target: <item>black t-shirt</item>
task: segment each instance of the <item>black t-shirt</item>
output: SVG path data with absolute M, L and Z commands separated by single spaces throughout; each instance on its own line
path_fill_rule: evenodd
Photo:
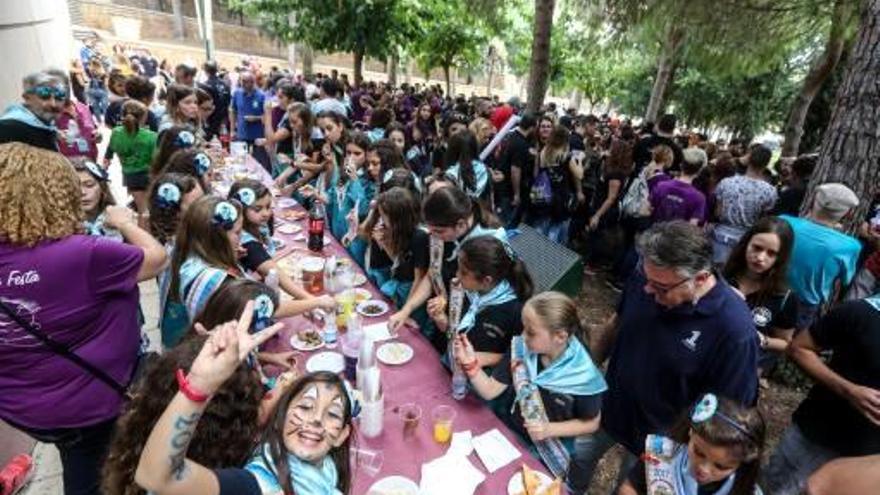
M 571 216 L 572 208 L 572 202 L 575 198 L 576 192 L 574 189 L 574 180 L 569 167 L 569 163 L 572 158 L 571 154 L 567 153 L 559 159 L 555 166 L 543 168 L 538 171 L 538 174 L 546 172 L 549 178 L 551 186 L 552 194 L 551 202 L 543 206 L 531 205 L 531 211 L 538 216 L 549 216 L 556 220 L 561 220 Z
M 880 390 L 880 311 L 862 299 L 843 303 L 829 312 L 808 330 L 818 346 L 834 352 L 828 366 L 836 373 L 853 383 Z M 842 456 L 860 456 L 880 453 L 880 428 L 872 423 L 846 400 L 817 381 L 793 415 L 793 420 L 809 440 L 838 453 Z
M 774 215 L 783 215 L 798 216 L 806 191 L 805 184 L 797 187 L 789 187 L 782 190 L 778 195 L 776 204 L 771 212 Z
M 494 184 L 494 192 L 497 197 L 512 197 L 513 193 L 510 172 L 513 167 L 519 168 L 521 172 L 521 189 L 520 194 L 522 199 L 528 198 L 528 193 L 535 160 L 534 150 L 531 141 L 520 132 L 516 130 L 509 134 L 506 138 L 500 159 L 498 160 L 497 169 L 505 174 L 505 180 Z
M 602 400 L 602 393 L 585 396 L 554 393 L 539 387 L 541 397 L 549 422 L 559 422 L 574 419 L 588 420 L 596 417 L 601 412 Z M 509 385 L 505 393 L 505 403 L 513 402 L 515 395 L 510 367 L 510 354 L 508 345 L 508 351 L 500 362 L 493 369 L 492 378 L 502 384 Z M 512 416 L 514 420 L 513 425 L 521 435 L 528 437 L 519 405 L 515 403 L 515 409 Z M 542 371 L 544 367 L 539 358 L 538 363 L 538 372 Z
M 641 494 L 647 494 L 646 468 L 643 459 L 639 459 L 637 463 L 629 473 L 627 478 L 633 486 L 637 493 Z M 713 495 L 723 486 L 727 478 L 714 482 L 698 486 L 698 495 Z M 684 445 L 680 448 L 686 448 Z
M 262 495 L 262 491 L 254 474 L 242 468 L 215 469 L 214 473 L 217 477 L 219 486 L 219 495 Z
M 746 298 L 746 302 L 752 313 L 754 325 L 758 331 L 767 336 L 771 336 L 771 330 L 775 328 L 784 330 L 793 329 L 795 324 L 797 306 L 796 302 L 797 298 L 790 291 L 763 297 L 756 293 L 749 294 Z M 732 287 L 738 288 L 738 283 L 734 280 L 728 281 Z
M 653 134 L 640 140 L 633 150 L 633 158 L 636 172 L 640 172 L 652 159 L 652 151 L 655 146 L 662 145 L 670 146 L 674 156 L 673 163 L 668 171 L 679 171 L 683 156 L 681 148 L 670 138 Z
M 211 95 L 214 106 L 214 110 L 207 120 L 206 125 L 211 131 L 212 134 L 216 135 L 220 133 L 222 125 L 227 121 L 229 108 L 231 100 L 231 93 L 229 87 L 223 80 L 218 77 L 213 77 L 198 86 Z
M 590 212 L 591 215 L 598 211 L 609 196 L 609 189 L 610 181 L 615 180 L 620 181 L 617 200 L 604 214 L 603 219 L 607 220 L 616 219 L 618 214 L 618 207 L 619 201 L 625 193 L 625 189 L 627 185 L 628 178 L 626 174 L 619 172 L 611 172 L 611 173 L 599 175 L 597 184 L 591 199 Z
M 422 229 L 417 228 L 412 235 L 408 249 L 401 256 L 397 266 L 392 273 L 393 278 L 400 281 L 409 282 L 414 280 L 415 268 L 418 268 L 425 272 L 429 265 L 429 251 L 430 247 L 429 234 Z
M 246 250 L 246 255 L 240 260 L 243 267 L 250 271 L 256 271 L 259 266 L 272 258 L 267 251 L 264 245 L 258 241 L 251 241 L 241 245 Z
M 476 316 L 474 325 L 467 334 L 469 340 L 477 352 L 483 352 L 499 354 L 509 353 L 512 337 L 522 333 L 522 320 L 521 316 L 522 304 L 517 298 L 504 303 L 483 308 Z

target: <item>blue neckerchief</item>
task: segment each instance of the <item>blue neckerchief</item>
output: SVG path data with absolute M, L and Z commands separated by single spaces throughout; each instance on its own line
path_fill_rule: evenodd
M 456 331 L 468 333 L 474 325 L 478 313 L 487 307 L 502 304 L 516 299 L 517 295 L 511 285 L 507 280 L 503 280 L 491 290 L 485 294 L 480 294 L 475 291 L 465 291 L 469 301 L 469 306 L 467 312 L 462 316 Z
M 486 235 L 490 235 L 501 241 L 504 245 L 506 250 L 510 250 L 510 248 L 506 232 L 504 228 L 487 228 L 477 224 L 473 226 L 473 228 L 460 239 L 454 240 L 454 247 L 451 254 L 447 259 L 447 261 L 451 261 L 457 258 L 460 247 L 466 240 L 473 238 Z
M 103 213 L 96 217 L 94 221 L 90 221 L 86 220 L 84 223 L 87 235 L 102 237 L 121 242 L 125 241 L 122 235 L 118 230 L 107 227 L 104 226 L 105 218 Z
M 0 116 L 0 120 L 12 120 L 21 122 L 29 126 L 51 131 L 55 132 L 58 129 L 52 124 L 48 124 L 44 122 L 26 107 L 21 104 L 13 104 L 8 106 L 2 116 Z
M 371 144 L 384 138 L 385 133 L 385 129 L 377 128 L 373 128 L 375 129 L 371 129 L 365 133 Z
M 582 396 L 595 395 L 606 390 L 607 386 L 602 374 L 592 361 L 586 350 L 577 338 L 570 337 L 566 348 L 560 356 L 548 367 L 538 373 L 538 354 L 530 351 L 526 345 L 522 336 L 515 336 L 514 342 L 523 358 L 530 382 L 517 393 L 517 402 L 529 395 L 538 388 L 544 389 L 554 393 Z
M 341 491 L 337 489 L 338 475 L 336 467 L 330 455 L 324 457 L 318 464 L 313 464 L 303 461 L 291 454 L 287 454 L 288 464 L 291 480 L 295 493 L 299 495 L 342 495 Z M 254 455 L 244 468 L 254 475 L 264 495 L 273 495 L 281 493 L 282 489 L 277 477 L 274 467 L 274 462 L 269 452 L 268 445 L 263 445 L 262 452 Z
M 277 248 L 273 240 L 269 231 L 268 226 L 263 225 L 258 228 L 262 238 L 258 238 L 246 230 L 242 230 L 240 236 L 240 243 L 243 247 L 246 243 L 256 242 L 263 246 L 269 256 L 274 257 L 277 251 Z
M 672 463 L 673 472 L 675 477 L 676 491 L 676 495 L 698 495 L 699 491 L 699 486 L 697 482 L 693 477 L 690 470 L 690 464 L 687 446 L 681 445 Z M 728 477 L 722 485 L 713 495 L 728 495 L 732 489 L 735 479 L 735 473 Z
M 878 293 L 864 299 L 865 301 L 875 309 L 879 311 L 880 311 L 880 292 L 878 292 Z
M 486 166 L 478 160 L 473 160 L 472 165 L 476 184 L 474 190 L 466 187 L 460 174 L 460 167 L 458 163 L 448 168 L 445 175 L 458 183 L 461 188 L 472 198 L 479 198 L 485 191 L 488 184 L 488 170 Z

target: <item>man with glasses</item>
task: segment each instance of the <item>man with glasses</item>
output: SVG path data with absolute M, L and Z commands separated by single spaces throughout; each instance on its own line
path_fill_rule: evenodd
M 712 270 L 712 245 L 699 228 L 681 220 L 656 224 L 642 234 L 638 241 L 641 263 L 622 293 L 616 312 L 593 339 L 591 350 L 595 362 L 601 363 L 610 355 L 606 375 L 609 389 L 603 398 L 601 430 L 592 435 L 577 440 L 576 449 L 589 451 L 581 467 L 584 476 L 591 479 L 596 465 L 606 451 L 618 443 L 626 449 L 621 465 L 619 480 L 627 474 L 643 451 L 646 434 L 666 431 L 702 394 L 710 392 L 751 406 L 757 399 L 757 371 L 758 339 L 751 314 L 743 298 Z
M 57 130 L 53 123 L 63 109 L 68 96 L 68 88 L 65 83 L 47 72 L 43 71 L 29 75 L 23 79 L 23 103 L 10 105 L 0 118 L 0 143 L 13 142 L 19 142 L 53 151 L 58 151 L 57 140 Z

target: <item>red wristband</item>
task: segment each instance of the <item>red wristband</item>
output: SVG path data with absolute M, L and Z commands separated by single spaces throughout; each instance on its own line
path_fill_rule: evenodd
M 187 397 L 190 401 L 198 403 L 203 403 L 209 400 L 211 396 L 195 389 L 188 381 L 184 372 L 182 369 L 178 368 L 176 372 L 176 377 L 180 392 Z

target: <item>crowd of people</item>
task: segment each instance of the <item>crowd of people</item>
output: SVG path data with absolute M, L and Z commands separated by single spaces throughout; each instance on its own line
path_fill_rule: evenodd
M 24 77 L 22 97 L 0 116 L 0 400 L 0 419 L 60 450 L 66 494 L 350 494 L 353 472 L 349 462 L 355 412 L 346 382 L 331 373 L 295 374 L 288 355 L 262 352 L 259 346 L 280 329 L 275 319 L 336 307 L 333 297 L 311 295 L 275 262 L 273 196 L 285 196 L 326 211 L 328 228 L 397 308 L 388 321 L 393 330 L 412 324 L 433 344 L 446 364 L 464 370 L 471 387 L 572 493 L 586 493 L 602 455 L 617 444 L 623 448 L 615 494 L 645 493 L 664 482 L 677 494 L 824 494 L 867 493 L 880 482 L 880 204 L 876 198 L 855 237 L 840 228 L 860 200 L 845 184 L 823 183 L 805 195 L 816 156 L 771 162 L 773 153 L 765 144 L 718 140 L 681 128 L 672 114 L 640 125 L 607 115 L 585 115 L 548 104 L 537 114 L 525 112 L 518 100 L 444 95 L 440 87 L 352 81 L 336 73 L 304 77 L 246 61 L 230 72 L 209 61 L 200 69 L 181 63 L 172 73 L 145 52 L 119 50 L 109 64 L 89 43 L 69 71 L 47 70 Z M 582 255 L 590 272 L 620 294 L 609 320 L 594 329 L 582 324 L 576 300 L 555 291 L 539 292 L 509 240 L 525 224 Z M 815 381 L 773 453 L 766 452 L 767 428 L 758 403 L 761 377 L 771 373 L 785 355 Z M 220 196 L 212 179 L 230 141 L 242 144 L 275 180 L 271 185 L 243 178 Z M 142 332 L 138 282 L 156 279 L 160 288 L 160 356 Z M 108 170 L 118 162 L 131 203 L 124 207 L 112 196 Z M 460 285 L 466 296 L 460 319 L 451 323 L 448 295 Z M 110 137 L 103 156 L 98 156 L 103 125 Z M 277 377 L 266 377 L 264 364 L 287 370 Z

